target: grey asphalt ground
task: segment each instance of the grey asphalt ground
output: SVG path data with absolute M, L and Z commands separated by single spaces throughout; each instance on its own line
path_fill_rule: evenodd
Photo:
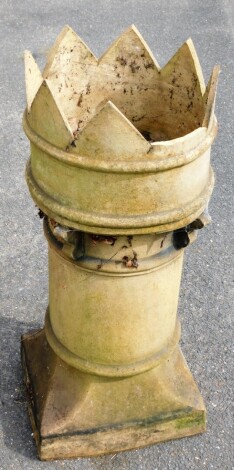
M 1 0 L 0 7 L 0 86 L 1 192 L 1 259 L 3 263 L 1 284 L 2 293 L 0 357 L 1 393 L 0 470 L 74 469 L 81 470 L 117 469 L 172 470 L 213 469 L 231 470 L 233 461 L 231 404 L 232 400 L 232 363 L 231 358 L 233 295 L 233 162 L 233 63 L 234 47 L 233 34 L 234 0 L 125 0 L 66 0 Z M 25 104 L 24 80 L 22 55 L 25 48 L 32 50 L 41 67 L 44 63 L 46 52 L 64 25 L 69 24 L 85 41 L 96 55 L 100 55 L 113 40 L 132 23 L 136 25 L 153 51 L 160 65 L 164 65 L 181 44 L 191 35 L 195 44 L 205 76 L 207 81 L 214 64 L 221 63 L 221 70 L 216 111 L 219 123 L 219 133 L 212 150 L 212 164 L 216 174 L 216 185 L 210 205 L 213 224 L 200 232 L 197 242 L 187 249 L 180 299 L 179 314 L 182 324 L 182 348 L 206 403 L 208 414 L 208 428 L 205 434 L 195 437 L 164 443 L 141 450 L 123 453 L 113 456 L 46 463 L 38 461 L 26 410 L 25 396 L 20 365 L 20 334 L 42 325 L 48 297 L 47 280 L 47 249 L 37 211 L 29 196 L 24 177 L 24 171 L 29 152 L 29 143 L 21 128 L 22 115 Z

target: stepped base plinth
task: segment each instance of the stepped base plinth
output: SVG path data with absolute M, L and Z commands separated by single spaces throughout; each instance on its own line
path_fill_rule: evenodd
M 195 435 L 205 430 L 205 413 L 204 403 L 179 347 L 167 358 L 155 368 L 134 376 L 121 378 L 107 378 L 84 373 L 68 365 L 55 354 L 48 344 L 44 329 L 22 336 L 22 358 L 28 395 L 28 403 L 29 413 L 40 459 L 45 460 L 95 456 L 103 454 L 119 452 L 151 445 L 163 441 Z

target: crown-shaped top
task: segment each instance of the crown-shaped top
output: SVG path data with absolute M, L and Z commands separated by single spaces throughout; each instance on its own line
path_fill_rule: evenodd
M 25 65 L 28 123 L 35 132 L 53 145 L 79 155 L 119 159 L 137 158 L 151 152 L 154 142 L 171 140 L 186 135 L 200 127 L 209 128 L 213 121 L 215 99 L 219 67 L 215 67 L 206 88 L 199 61 L 191 39 L 185 42 L 164 67 L 160 68 L 144 40 L 133 25 L 118 38 L 98 60 L 85 44 L 70 27 L 66 26 L 59 35 L 49 54 L 47 63 L 42 75 L 30 52 L 25 51 Z

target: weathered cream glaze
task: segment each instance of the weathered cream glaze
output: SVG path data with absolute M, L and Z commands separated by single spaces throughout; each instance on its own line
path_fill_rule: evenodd
M 45 340 L 45 331 L 41 330 L 33 335 L 29 334 L 23 336 L 23 362 L 26 375 L 25 379 L 31 400 L 29 410 L 34 436 L 38 449 L 39 457 L 44 460 L 93 456 L 108 453 L 113 453 L 154 444 L 163 440 L 173 439 L 196 434 L 205 430 L 205 413 L 204 404 L 185 361 L 178 346 L 170 356 L 156 367 L 144 373 L 123 378 L 100 377 L 82 372 L 70 366 L 56 355 Z M 37 393 L 32 394 L 31 389 L 32 383 Z
M 156 147 L 153 148 L 154 158 L 137 161 L 118 161 L 94 159 L 82 157 L 78 158 L 74 155 L 65 153 L 55 148 L 49 149 L 47 153 L 36 144 L 32 144 L 31 162 L 27 168 L 27 179 L 30 191 L 33 198 L 46 214 L 63 224 L 86 231 L 100 233 L 131 234 L 157 232 L 162 232 L 184 226 L 191 222 L 202 213 L 208 202 L 213 188 L 213 177 L 210 168 L 210 146 L 216 133 L 216 124 L 197 146 L 196 141 L 197 135 L 191 137 L 190 143 L 191 147 L 184 152 L 180 151 L 174 155 L 172 146 L 170 146 L 170 158 L 160 158 L 160 149 L 156 157 Z
M 94 455 L 133 448 L 204 431 L 205 427 L 205 411 L 204 404 L 178 346 L 180 329 L 176 315 L 183 256 L 183 250 L 177 252 L 172 245 L 172 234 L 118 237 L 113 245 L 107 245 L 103 239 L 94 243 L 91 235 L 83 234 L 83 254 L 75 261 L 71 259 L 63 245 L 59 244 L 50 229 L 50 225 L 45 220 L 45 230 L 49 244 L 49 305 L 44 330 L 23 337 L 22 349 L 26 381 L 30 398 L 29 411 L 40 458 L 45 459 Z M 138 269 L 129 269 L 123 262 L 123 255 L 128 256 L 137 252 Z
M 126 268 L 120 260 L 128 254 L 126 249 L 120 250 L 116 261 L 115 253 L 118 249 L 116 245 L 107 247 L 106 251 L 110 259 L 108 272 L 98 269 L 99 260 L 97 255 L 93 267 L 87 258 L 82 258 L 82 270 L 79 260 L 75 261 L 61 257 L 60 252 L 56 252 L 50 240 L 49 261 L 49 282 L 50 286 L 49 297 L 49 315 L 52 330 L 58 341 L 73 354 L 87 361 L 107 365 L 116 365 L 121 366 L 145 360 L 152 366 L 151 356 L 156 357 L 160 352 L 172 339 L 175 332 L 177 307 L 183 257 L 183 252 L 178 252 L 172 248 L 155 250 L 150 258 L 144 259 L 141 253 L 141 237 L 134 237 L 131 250 L 136 252 L 140 268 L 133 271 Z M 149 235 L 148 239 L 144 236 L 146 252 L 152 244 L 153 237 Z M 118 243 L 124 247 L 127 243 L 126 237 L 120 237 Z M 53 339 L 49 333 L 47 337 L 51 347 Z M 95 368 L 90 364 L 89 372 L 94 372 Z M 120 372 L 113 371 L 113 375 L 121 375 Z M 140 373 L 135 366 L 135 373 Z M 165 237 L 160 236 L 160 242 Z M 141 272 L 141 263 L 144 267 Z
M 215 67 L 206 90 L 198 59 L 191 39 L 186 42 L 164 68 L 160 69 L 151 52 L 136 28 L 132 26 L 118 39 L 98 61 L 78 36 L 68 26 L 63 29 L 49 55 L 48 62 L 41 78 L 30 54 L 26 53 L 25 61 L 28 108 L 24 118 L 24 129 L 31 142 L 31 162 L 27 170 L 27 180 L 33 198 L 46 214 L 65 225 L 91 232 L 124 234 L 129 233 L 162 232 L 186 225 L 202 213 L 208 202 L 213 186 L 213 179 L 209 168 L 210 150 L 217 128 L 214 112 L 214 104 L 219 68 Z M 35 83 L 28 73 L 35 68 Z M 113 73 L 118 81 L 113 83 Z
M 200 216 L 207 206 L 213 188 L 214 178 L 210 163 L 210 149 L 217 130 L 214 107 L 219 68 L 215 68 L 206 89 L 196 52 L 191 40 L 187 41 L 161 70 L 137 29 L 132 25 L 98 60 L 71 28 L 65 27 L 52 49 L 42 75 L 29 52 L 25 56 L 27 107 L 24 117 L 24 129 L 31 143 L 31 155 L 26 172 L 27 181 L 32 197 L 45 215 L 44 227 L 49 246 L 49 305 L 43 330 L 23 337 L 22 355 L 29 398 L 29 412 L 40 458 L 47 459 L 96 455 L 139 447 L 165 440 L 199 433 L 205 430 L 205 410 L 203 401 L 178 346 L 180 331 L 177 309 L 183 258 L 183 242 L 178 251 L 173 231 L 185 227 L 185 232 L 192 242 L 196 238 L 190 225 L 197 217 L 201 227 L 208 218 Z

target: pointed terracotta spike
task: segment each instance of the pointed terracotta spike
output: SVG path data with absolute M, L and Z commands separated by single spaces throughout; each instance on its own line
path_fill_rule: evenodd
M 96 74 L 97 59 L 87 46 L 68 25 L 62 31 L 58 37 L 48 56 L 48 61 L 43 72 L 43 77 L 50 81 L 51 88 L 56 96 L 56 98 L 63 110 L 69 120 L 72 120 L 81 113 L 78 107 L 79 100 L 89 89 L 89 83 Z
M 56 39 L 53 45 L 49 50 L 47 54 L 47 61 L 43 71 L 43 76 L 44 78 L 48 78 L 48 76 L 50 73 L 50 69 L 51 69 L 56 56 L 58 53 L 59 48 L 67 34 L 69 33 L 70 29 L 71 28 L 67 25 L 66 25 L 59 34 Z
M 219 74 L 220 72 L 220 66 L 216 65 L 213 70 L 204 95 L 204 102 L 206 107 L 205 109 L 205 113 L 203 122 L 203 126 L 208 128 L 210 123 L 212 122 L 213 114 L 214 116 L 215 103 L 217 87 Z
M 128 72 L 132 74 L 142 73 L 146 71 L 159 70 L 160 68 L 155 59 L 151 51 L 136 27 L 132 25 L 116 40 L 112 44 L 103 55 L 99 58 L 99 64 L 107 64 L 120 66 Z
M 28 111 L 30 110 L 32 102 L 35 96 L 43 81 L 42 75 L 37 64 L 34 59 L 30 51 L 26 50 L 24 53 L 25 75 L 26 93 L 27 107 Z
M 67 25 L 63 29 L 57 38 L 48 55 L 48 60 L 43 72 L 43 77 L 48 78 L 57 72 L 64 73 L 64 68 L 69 71 L 73 65 L 72 62 L 80 62 L 84 61 L 87 63 L 96 63 L 97 60 L 93 53 L 77 34 Z
M 188 39 L 179 49 L 176 53 L 162 69 L 160 74 L 161 90 L 160 102 L 164 104 L 164 108 L 167 109 L 171 130 L 175 123 L 179 134 L 174 133 L 174 138 L 178 137 L 192 131 L 201 126 L 204 115 L 204 104 L 203 97 L 205 89 L 204 79 L 196 52 L 191 39 Z M 173 135 L 172 131 L 171 136 Z
M 32 104 L 30 112 L 28 115 L 28 120 L 31 126 L 36 133 L 52 144 L 56 145 L 57 147 L 65 149 L 74 138 L 67 119 L 57 103 L 49 86 L 48 82 L 44 80 L 36 95 Z
M 118 109 L 110 100 L 88 123 L 84 129 L 80 133 L 76 142 L 76 146 L 72 151 L 82 155 L 99 158 L 114 159 L 123 159 L 136 158 L 144 155 L 150 150 L 150 145 L 131 123 Z
M 192 94 L 193 90 L 197 95 L 203 96 L 205 89 L 205 84 L 204 79 L 198 57 L 195 48 L 191 39 L 188 39 L 179 49 L 175 54 L 169 61 L 161 70 L 161 75 L 165 81 L 166 79 L 175 86 L 186 87 Z

